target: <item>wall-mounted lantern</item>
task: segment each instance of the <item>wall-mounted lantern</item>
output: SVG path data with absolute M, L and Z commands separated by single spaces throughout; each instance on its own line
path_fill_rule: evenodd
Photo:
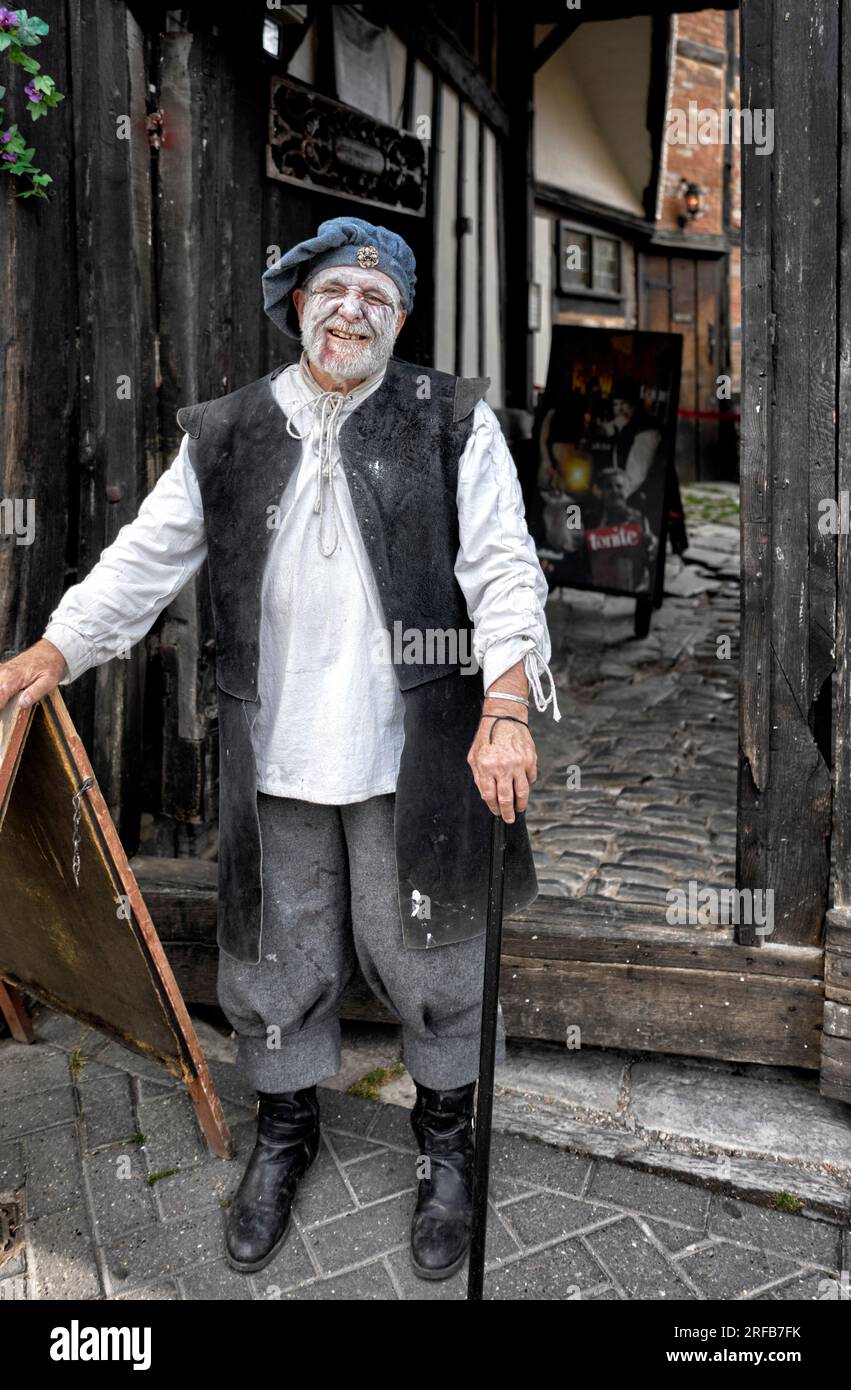
M 677 220 L 681 229 L 685 228 L 693 221 L 702 215 L 702 201 L 704 190 L 698 185 L 683 178 L 680 184 L 680 192 L 685 205 L 685 211 L 679 214 Z

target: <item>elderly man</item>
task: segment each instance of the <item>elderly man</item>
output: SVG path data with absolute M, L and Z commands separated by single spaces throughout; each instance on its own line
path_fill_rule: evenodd
M 538 892 L 523 814 L 536 773 L 535 747 L 527 726 L 530 683 L 538 710 L 558 703 L 540 687 L 551 650 L 543 610 L 547 588 L 525 525 L 518 477 L 495 416 L 482 399 L 489 381 L 455 377 L 396 359 L 392 348 L 414 300 L 415 262 L 409 246 L 395 233 L 354 218 L 335 218 L 279 259 L 263 276 L 266 311 L 282 331 L 302 341 L 301 360 L 227 395 L 178 412 L 185 435 L 176 459 L 85 580 L 65 593 L 40 642 L 0 669 L 0 704 L 17 692 L 27 704 L 137 641 L 207 558 L 215 629 L 220 748 L 219 997 L 238 1038 L 239 1062 L 259 1095 L 257 1141 L 227 1216 L 227 1258 L 238 1271 L 257 1271 L 270 1262 L 287 1235 L 294 1193 L 320 1145 L 316 1085 L 340 1070 L 339 1000 L 357 961 L 374 993 L 402 1025 L 403 1056 L 418 1093 L 411 1120 L 420 1149 L 410 1249 L 421 1278 L 446 1278 L 464 1262 L 470 1236 L 473 1108 L 481 1021 L 488 829 L 492 813 L 506 820 L 506 908 L 525 906 Z M 500 1018 L 497 1056 L 505 1056 Z

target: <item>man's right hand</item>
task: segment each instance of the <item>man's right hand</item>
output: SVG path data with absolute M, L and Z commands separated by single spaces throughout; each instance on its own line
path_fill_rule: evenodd
M 42 639 L 8 662 L 0 664 L 0 710 L 4 707 L 14 695 L 21 693 L 20 705 L 25 706 L 33 705 L 57 686 L 66 673 L 66 660 L 56 646 L 46 639 Z

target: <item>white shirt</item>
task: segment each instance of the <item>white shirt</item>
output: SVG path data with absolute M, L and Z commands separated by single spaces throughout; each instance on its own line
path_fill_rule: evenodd
M 403 702 L 392 665 L 376 660 L 376 633 L 386 626 L 372 570 L 361 538 L 336 440 L 338 426 L 384 379 L 379 372 L 345 396 L 330 431 L 321 389 L 303 359 L 279 374 L 272 384 L 291 431 L 303 438 L 301 461 L 284 491 L 263 581 L 258 672 L 259 707 L 251 728 L 260 790 L 324 804 L 344 804 L 395 790 L 403 741 Z M 539 711 L 552 703 L 554 719 L 560 717 L 548 662 L 551 651 L 544 610 L 548 589 L 525 523 L 521 489 L 515 467 L 493 410 L 479 401 L 459 466 L 457 492 L 460 546 L 454 570 L 475 629 L 473 651 L 482 668 L 485 690 L 521 658 Z M 203 564 L 206 553 L 203 507 L 185 436 L 177 456 L 144 501 L 135 520 L 124 526 L 87 577 L 65 593 L 43 633 L 66 658 L 65 685 L 89 668 L 128 651 Z M 323 485 L 322 513 L 314 512 L 322 447 L 334 477 Z M 550 677 L 550 695 L 544 699 L 540 674 Z M 320 523 L 326 551 L 321 553 L 317 534 Z

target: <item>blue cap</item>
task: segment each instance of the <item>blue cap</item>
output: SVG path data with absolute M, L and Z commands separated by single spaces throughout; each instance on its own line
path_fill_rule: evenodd
M 292 337 L 300 339 L 298 319 L 291 297 L 291 291 L 318 270 L 331 265 L 347 265 L 379 270 L 393 279 L 399 289 L 404 309 L 412 309 L 416 281 L 415 258 L 411 249 L 402 237 L 388 229 L 353 217 L 337 217 L 321 223 L 316 236 L 303 241 L 287 252 L 262 275 L 265 311 L 281 331 Z

